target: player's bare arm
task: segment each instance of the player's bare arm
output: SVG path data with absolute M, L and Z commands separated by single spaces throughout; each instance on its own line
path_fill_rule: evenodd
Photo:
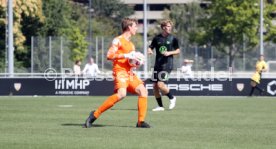
M 261 70 L 263 71 L 261 72 L 266 72 L 267 70 L 267 68 L 265 68 Z
M 148 48 L 148 54 L 152 55 L 153 54 L 153 50 L 150 48 Z
M 180 53 L 180 49 L 177 49 L 173 51 L 168 51 L 164 52 L 163 56 L 164 54 L 164 56 L 177 55 Z

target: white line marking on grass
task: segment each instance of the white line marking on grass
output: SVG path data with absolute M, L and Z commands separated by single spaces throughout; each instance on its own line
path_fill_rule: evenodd
M 65 108 L 69 108 L 74 106 L 72 105 L 58 105 L 58 107 Z

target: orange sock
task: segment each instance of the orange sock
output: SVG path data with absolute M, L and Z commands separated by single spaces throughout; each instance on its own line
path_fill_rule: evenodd
M 113 105 L 119 101 L 118 95 L 117 94 L 113 94 L 113 95 L 108 97 L 100 107 L 94 112 L 94 115 L 97 119 L 101 114 L 102 113 L 113 106 Z
M 143 97 L 139 96 L 138 99 L 138 122 L 144 121 L 146 116 L 147 108 L 147 97 Z

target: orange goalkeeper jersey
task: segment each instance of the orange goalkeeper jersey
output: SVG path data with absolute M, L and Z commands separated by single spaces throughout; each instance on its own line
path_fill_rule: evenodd
M 128 59 L 124 58 L 117 58 L 120 57 L 124 54 L 126 54 L 132 51 L 135 51 L 135 47 L 134 44 L 126 39 L 121 35 L 113 39 L 112 43 L 108 51 L 107 55 L 107 59 L 109 60 L 113 60 L 113 70 L 114 72 L 124 70 L 128 72 L 129 70 L 130 72 L 131 67 L 128 62 Z

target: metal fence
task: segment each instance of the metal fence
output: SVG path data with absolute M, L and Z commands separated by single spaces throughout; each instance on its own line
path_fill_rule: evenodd
M 33 37 L 32 39 L 31 52 L 31 66 L 30 73 L 42 73 L 49 68 L 54 68 L 57 72 L 61 72 L 63 68 L 68 68 L 72 67 L 73 62 L 69 59 L 70 55 L 71 51 L 70 53 L 69 47 L 70 41 L 65 38 L 61 37 L 50 37 L 46 38 L 40 37 Z
M 182 47 L 182 54 L 184 58 L 187 58 L 192 59 L 195 61 L 193 67 L 195 71 L 207 71 L 212 69 L 210 68 L 214 68 L 215 71 L 225 71 L 229 69 L 229 56 L 226 54 L 219 51 L 215 48 L 210 45 L 211 46 L 205 47 L 189 47 L 189 46 L 185 48 Z M 258 59 L 259 55 L 260 55 L 259 46 L 257 46 L 251 50 L 247 52 L 244 52 L 234 58 L 232 67 L 234 72 L 241 72 L 254 71 L 255 67 L 255 64 Z M 270 42 L 264 44 L 264 55 L 270 69 L 268 70 L 271 72 L 276 72 L 276 44 L 270 43 Z M 179 63 L 178 67 L 181 64 Z M 181 62 L 181 60 L 178 61 Z
M 64 68 L 73 68 L 74 62 L 70 58 L 71 53 L 70 50 L 70 45 L 71 41 L 64 37 L 33 37 L 31 47 L 31 68 L 15 68 L 15 73 L 43 73 L 49 68 L 55 69 L 57 73 L 61 73 Z M 183 59 L 191 59 L 195 61 L 192 68 L 195 71 L 209 71 L 212 69 L 215 71 L 227 71 L 229 64 L 229 59 L 227 55 L 219 51 L 210 45 L 201 47 L 197 46 L 186 45 L 181 47 L 181 55 L 175 56 L 174 65 L 175 70 L 180 67 L 183 63 Z M 112 63 L 106 60 L 106 54 L 109 46 L 113 38 L 109 37 L 96 37 L 91 40 L 92 42 L 87 53 L 87 57 L 93 57 L 95 61 L 98 65 L 100 70 L 104 72 L 112 70 Z M 259 48 L 257 45 L 254 49 L 249 52 L 245 52 L 241 55 L 235 58 L 233 64 L 233 72 L 250 72 L 254 71 L 255 64 L 258 58 L 259 52 Z M 264 52 L 265 58 L 269 65 L 269 72 L 276 72 L 276 44 L 270 43 L 264 43 Z M 143 43 L 142 38 L 135 38 L 133 42 L 136 46 L 136 50 L 143 52 Z M 147 55 L 147 63 L 149 71 L 154 65 L 155 56 L 153 55 L 151 56 Z M 82 62 L 82 69 L 87 62 L 86 57 Z M 142 71 L 143 67 L 139 68 L 139 70 Z M 1 74 L 6 72 L 0 72 Z

